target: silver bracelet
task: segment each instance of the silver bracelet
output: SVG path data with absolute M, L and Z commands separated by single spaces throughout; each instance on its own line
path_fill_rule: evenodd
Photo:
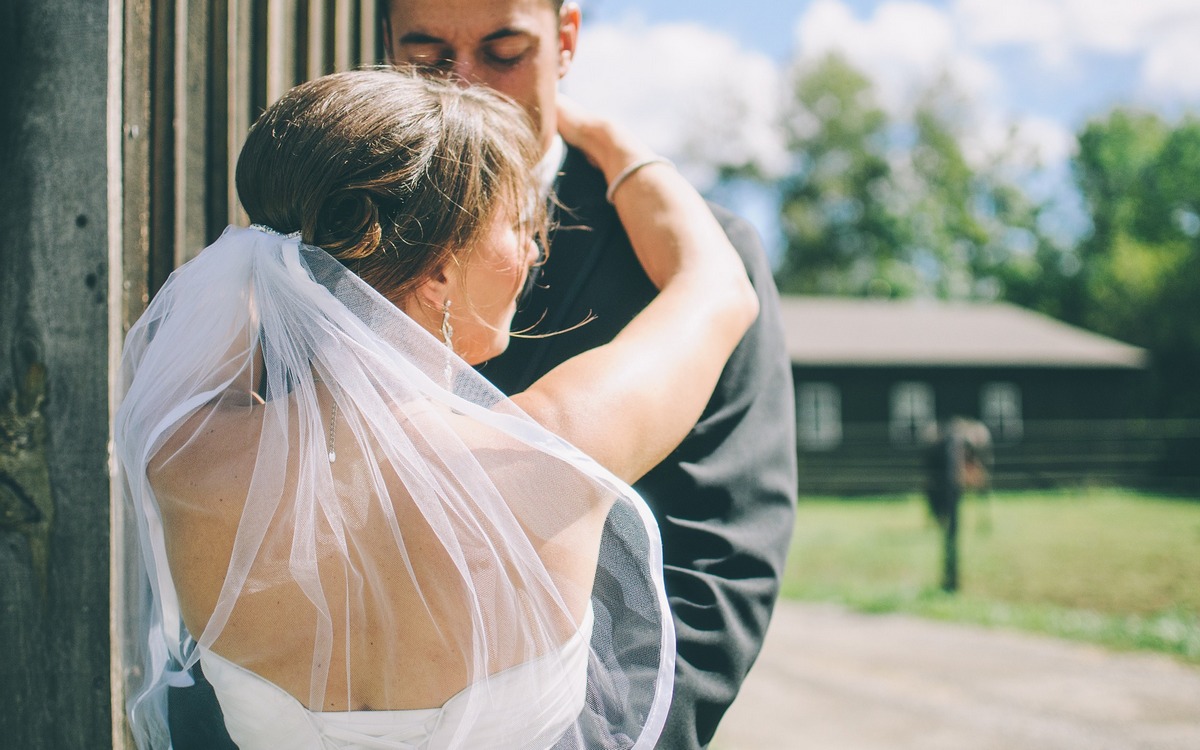
M 606 191 L 605 198 L 611 204 L 613 200 L 614 193 L 621 185 L 625 181 L 636 172 L 642 168 L 657 163 L 673 166 L 673 163 L 668 159 L 659 156 L 655 156 L 633 162 L 622 170 L 613 178 Z

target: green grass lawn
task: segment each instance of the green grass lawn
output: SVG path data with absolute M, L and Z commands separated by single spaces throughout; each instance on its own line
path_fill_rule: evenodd
M 1021 628 L 1126 649 L 1151 649 L 1200 663 L 1200 501 L 1149 495 L 1122 490 L 1088 489 L 1037 493 L 998 493 L 989 500 L 971 495 L 964 503 L 960 534 L 960 592 L 949 596 L 938 589 L 941 570 L 941 535 L 920 496 L 863 499 L 800 498 L 795 536 L 783 588 L 784 596 L 796 599 L 840 602 L 864 611 L 899 611 L 954 621 Z

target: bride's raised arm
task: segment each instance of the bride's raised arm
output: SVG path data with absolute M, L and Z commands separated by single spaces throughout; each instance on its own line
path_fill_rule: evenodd
M 559 109 L 559 129 L 565 140 L 583 151 L 609 180 L 610 196 L 640 262 L 660 294 L 609 343 L 587 351 L 562 363 L 512 399 L 541 424 L 576 445 L 624 480 L 632 482 L 669 455 L 698 420 L 730 355 L 758 314 L 758 302 L 742 262 L 701 196 L 672 168 L 618 126 L 586 114 L 566 102 Z

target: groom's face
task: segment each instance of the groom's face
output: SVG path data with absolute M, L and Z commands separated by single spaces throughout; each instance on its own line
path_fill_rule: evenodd
M 577 4 L 565 4 L 560 12 L 552 0 L 391 0 L 384 28 L 385 39 L 392 62 L 413 63 L 439 74 L 456 76 L 467 82 L 484 84 L 513 98 L 529 113 L 544 147 L 548 147 L 556 128 L 556 83 L 568 71 L 578 34 L 580 14 Z

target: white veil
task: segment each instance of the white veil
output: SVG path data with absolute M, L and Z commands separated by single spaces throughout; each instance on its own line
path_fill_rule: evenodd
M 661 576 L 661 553 L 654 518 L 632 490 L 590 459 L 530 420 L 474 370 L 323 250 L 264 230 L 230 228 L 215 243 L 175 272 L 127 337 L 123 360 L 124 398 L 116 417 L 116 447 L 129 503 L 137 517 L 146 595 L 137 616 L 140 660 L 127 674 L 130 718 L 140 748 L 168 748 L 167 687 L 191 683 L 187 671 L 203 657 L 205 666 L 230 665 L 275 693 L 279 703 L 308 716 L 325 738 L 349 730 L 338 717 L 385 724 L 412 716 L 423 722 L 415 740 L 372 730 L 370 747 L 652 748 L 665 719 L 674 664 L 674 637 Z M 268 732 L 286 724 L 285 716 L 258 699 L 239 702 L 217 688 L 228 723 L 260 720 Z

